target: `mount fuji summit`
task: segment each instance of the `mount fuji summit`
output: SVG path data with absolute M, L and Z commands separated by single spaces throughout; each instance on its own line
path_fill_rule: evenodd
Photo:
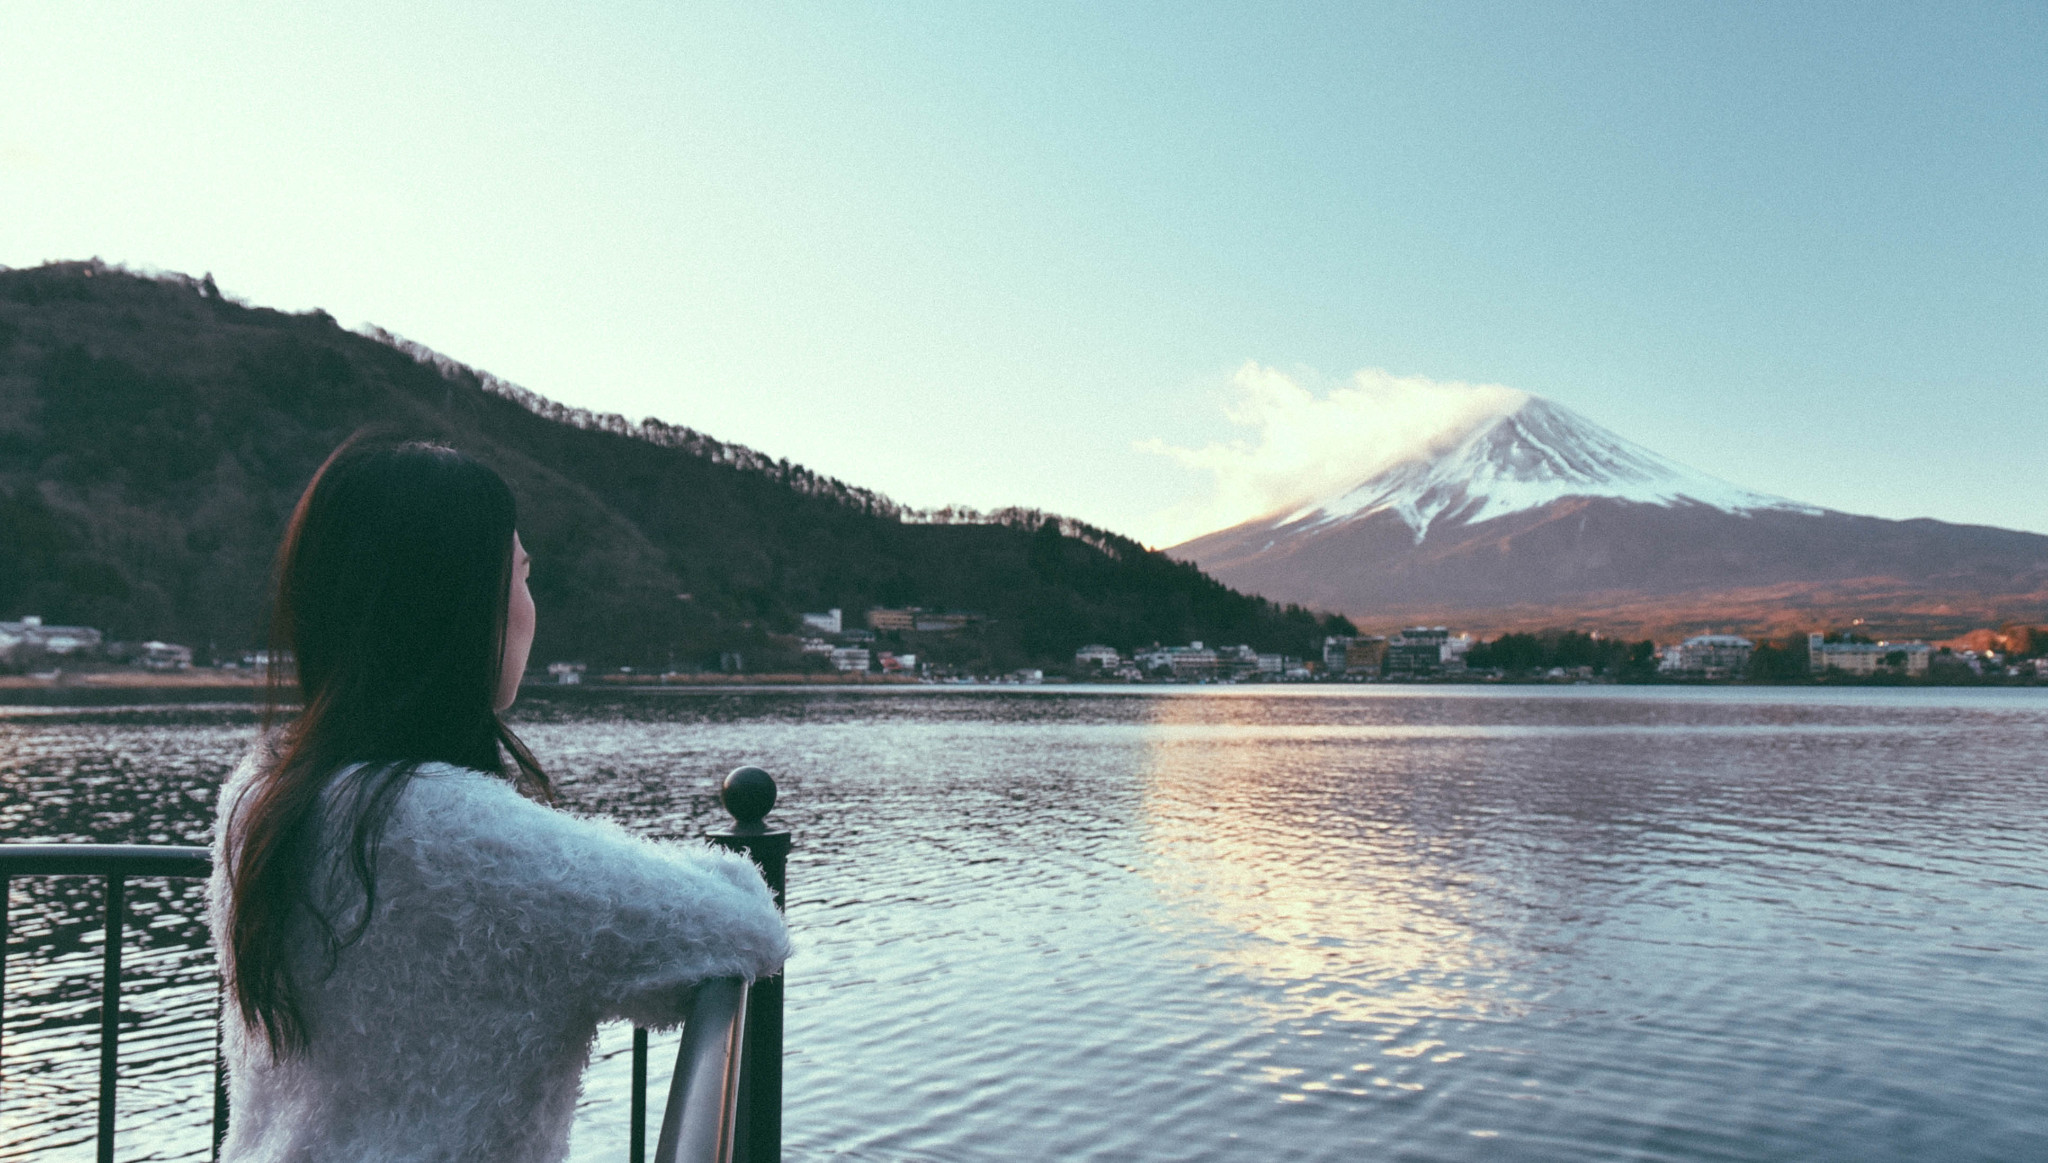
M 1238 589 L 1347 614 L 1364 625 L 1451 621 L 1481 632 L 1561 626 L 1655 634 L 1717 629 L 1764 633 L 1852 622 L 1896 634 L 1953 634 L 1979 625 L 2048 618 L 2048 536 L 1923 519 L 1898 521 L 1842 513 L 1742 488 L 1680 465 L 1541 397 L 1524 396 L 1496 414 L 1440 436 L 1427 452 L 1383 469 L 1344 491 L 1190 540 L 1167 551 Z

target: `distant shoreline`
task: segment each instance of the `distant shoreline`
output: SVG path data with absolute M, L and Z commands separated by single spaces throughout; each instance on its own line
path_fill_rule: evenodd
M 203 668 L 173 671 L 153 671 L 120 667 L 84 670 L 61 669 L 50 674 L 0 675 L 0 706 L 106 706 L 124 704 L 200 703 L 253 704 L 261 702 L 267 693 L 265 680 L 259 672 L 250 669 L 222 670 Z
M 522 682 L 521 691 L 581 689 L 647 689 L 664 687 L 719 686 L 915 686 L 923 681 L 914 675 L 835 672 L 742 674 L 724 673 L 673 674 L 603 674 L 580 683 L 564 684 L 546 681 Z
M 744 689 L 989 690 L 1078 689 L 1108 691 L 1191 690 L 1211 687 L 1248 690 L 1427 688 L 1624 686 L 1654 688 L 1730 687 L 1735 688 L 1793 687 L 1823 689 L 2045 689 L 2048 682 L 2037 678 L 1986 677 L 1963 681 L 1910 679 L 1888 676 L 1832 676 L 1801 680 L 1662 680 L 1645 684 L 1543 678 L 1511 679 L 1464 678 L 1411 681 L 1254 683 L 1115 683 L 1050 680 L 1041 684 L 1000 681 L 925 681 L 908 676 L 847 673 L 773 673 L 769 674 L 607 675 L 576 685 L 534 680 L 521 685 L 521 697 L 568 698 L 691 690 Z M 0 675 L 0 706 L 105 706 L 120 702 L 169 703 L 177 702 L 258 703 L 266 695 L 265 683 L 254 671 L 195 670 L 170 672 L 120 670 L 64 672 L 56 676 Z
M 149 671 L 125 669 L 58 671 L 53 674 L 0 675 L 0 692 L 25 691 L 87 691 L 110 690 L 127 691 L 262 692 L 265 681 L 253 670 L 195 669 L 179 671 Z

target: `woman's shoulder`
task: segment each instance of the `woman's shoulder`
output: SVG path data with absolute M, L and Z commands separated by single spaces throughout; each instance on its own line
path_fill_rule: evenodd
M 518 791 L 510 781 L 500 775 L 441 761 L 419 763 L 412 770 L 400 800 L 403 810 L 438 814 L 457 807 L 496 814 L 530 817 L 536 814 L 553 815 L 552 810 L 529 799 Z
M 404 829 L 419 828 L 444 839 L 459 837 L 537 838 L 596 830 L 608 834 L 616 829 L 609 822 L 587 818 L 532 800 L 504 776 L 443 762 L 427 762 L 415 768 L 400 797 L 393 825 Z
M 715 848 L 701 840 L 656 839 L 638 835 L 617 822 L 533 802 L 501 776 L 446 764 L 422 765 L 404 791 L 387 836 L 425 863 L 446 872 L 488 880 L 501 875 L 521 883 L 522 890 L 567 889 L 573 882 L 583 891 L 596 891 L 604 884 L 632 884 L 651 889 L 680 876 L 692 881 L 709 875 L 751 896 L 768 899 L 758 871 L 745 856 Z
M 487 785 L 495 785 L 510 790 L 511 784 L 499 775 L 443 761 L 431 760 L 416 764 L 413 768 L 413 778 L 429 781 L 429 786 L 437 786 L 457 791 L 472 791 Z

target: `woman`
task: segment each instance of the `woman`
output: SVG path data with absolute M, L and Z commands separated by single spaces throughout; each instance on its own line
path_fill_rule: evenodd
M 231 1117 L 222 1158 L 237 1161 L 558 1160 L 565 1155 L 573 1109 L 597 1023 L 617 1017 L 652 1026 L 679 1022 L 694 983 L 709 977 L 771 975 L 788 954 L 787 934 L 758 872 L 744 858 L 699 844 L 656 844 L 546 806 L 553 789 L 539 765 L 497 717 L 514 699 L 535 629 L 511 492 L 493 471 L 444 446 L 350 443 L 326 461 L 299 502 L 281 548 L 272 640 L 294 660 L 301 712 L 267 739 L 222 788 L 209 913 L 234 1016 L 226 1032 Z

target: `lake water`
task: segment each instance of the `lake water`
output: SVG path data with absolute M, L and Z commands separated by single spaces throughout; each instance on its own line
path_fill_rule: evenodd
M 1122 690 L 705 691 L 528 699 L 518 725 L 575 805 L 652 834 L 693 835 L 722 820 L 711 791 L 725 769 L 759 762 L 783 783 L 778 819 L 794 832 L 789 916 L 802 944 L 788 974 L 787 1158 L 868 1160 L 2018 1160 L 2048 1156 L 2048 691 L 1700 688 L 1256 687 Z M 0 837 L 203 843 L 217 783 L 254 730 L 246 708 L 0 709 Z M 91 1158 L 99 893 L 83 880 L 17 881 L 0 1102 L 0 1160 Z M 198 944 L 194 889 L 139 884 L 129 955 L 120 1159 L 204 1159 L 211 1041 L 210 957 Z M 576 1160 L 624 1158 L 626 1033 L 604 1034 L 575 1137 Z M 656 1038 L 653 1108 L 658 1114 L 672 1039 Z

